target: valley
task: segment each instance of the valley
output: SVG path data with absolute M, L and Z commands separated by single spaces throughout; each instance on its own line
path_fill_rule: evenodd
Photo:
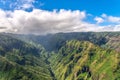
M 120 32 L 78 32 L 74 33 L 62 33 L 43 35 L 26 35 L 18 34 L 4 33 L 0 33 L 0 80 L 119 80 L 120 78 L 120 57 L 119 59 L 120 53 Z

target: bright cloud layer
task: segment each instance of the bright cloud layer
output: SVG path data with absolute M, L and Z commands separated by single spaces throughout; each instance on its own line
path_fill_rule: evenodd
M 87 13 L 83 11 L 77 10 L 65 10 L 65 9 L 49 11 L 48 10 L 36 9 L 34 3 L 38 2 L 36 1 L 38 0 L 7 0 L 9 1 L 4 0 L 0 0 L 0 4 L 1 2 L 2 6 L 4 5 L 8 5 L 10 9 L 12 9 L 13 10 L 8 10 L 0 9 L 0 32 L 16 33 L 23 34 L 45 34 L 50 33 L 67 32 L 81 32 L 92 31 L 96 32 L 105 31 L 120 31 L 120 17 L 110 16 L 106 14 L 103 14 L 99 16 L 94 16 L 93 21 L 90 21 L 89 23 L 88 17 L 88 15 L 93 15 L 88 13 Z M 30 12 L 28 12 L 25 10 L 33 8 L 31 9 L 34 9 Z M 39 1 L 39 5 L 41 6 L 44 4 L 40 2 Z M 90 23 L 95 21 L 97 23 Z M 101 25 L 102 23 L 102 27 Z
M 101 23 L 105 22 L 104 21 L 104 19 L 100 17 L 95 17 L 94 20 L 97 21 L 98 24 Z
M 86 17 L 87 19 L 87 13 L 86 13 L 83 11 L 76 10 L 74 11 L 61 9 L 60 11 L 55 10 L 51 11 L 42 10 L 38 9 L 34 9 L 32 12 L 28 12 L 23 10 L 14 10 L 13 12 L 11 11 L 6 11 L 0 10 L 0 32 L 7 32 L 27 34 L 45 34 L 50 33 L 67 32 L 74 32 L 95 31 L 119 31 L 120 29 L 120 24 L 119 24 L 112 26 L 111 25 L 101 26 L 98 24 L 92 24 L 85 21 L 84 20 Z M 95 20 L 98 22 L 96 23 L 100 23 L 104 22 L 103 18 L 96 17 Z M 116 17 L 111 17 L 114 19 L 119 22 L 119 19 L 116 19 Z M 111 16 L 106 16 L 106 20 L 107 19 L 110 21 L 109 19 L 110 17 Z
M 107 22 L 116 23 L 120 23 L 120 17 L 109 16 L 105 14 L 102 14 L 101 17 L 98 18 L 101 18 L 107 21 Z

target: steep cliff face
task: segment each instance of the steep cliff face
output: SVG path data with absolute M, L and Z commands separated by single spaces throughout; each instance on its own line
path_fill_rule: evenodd
M 44 80 L 52 80 L 51 73 L 50 75 L 49 67 L 46 63 L 45 61 L 45 57 L 41 54 L 46 54 L 44 49 L 41 47 L 40 46 L 38 47 L 35 46 L 22 41 L 5 35 L 0 35 L 0 80 L 41 80 L 39 79 Z
M 36 36 L 34 35 L 30 36 L 26 35 L 6 34 L 0 34 L 0 80 L 119 80 L 120 78 L 120 46 L 120 42 L 119 38 L 120 34 L 118 33 L 59 33 L 61 34 L 56 34 L 48 36 Z M 42 42 L 42 47 L 41 45 Z
M 57 79 L 60 80 L 113 80 L 118 79 L 119 76 L 116 76 L 117 71 L 116 70 L 119 65 L 118 63 L 119 61 L 118 57 L 119 57 L 117 52 L 106 49 L 103 49 L 98 46 L 95 45 L 87 41 L 83 41 L 71 40 L 72 41 L 67 41 L 65 45 L 61 46 L 63 47 L 59 50 L 59 53 L 54 56 L 50 59 L 52 63 L 51 65 L 52 65 L 53 72 L 54 72 Z

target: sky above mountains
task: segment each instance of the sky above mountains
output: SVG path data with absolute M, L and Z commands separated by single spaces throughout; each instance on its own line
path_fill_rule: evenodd
M 18 33 L 23 34 L 45 34 L 49 33 L 68 32 L 82 32 L 93 31 L 97 32 L 104 31 L 120 31 L 120 10 L 119 3 L 120 5 L 120 0 L 109 0 L 111 1 L 105 0 L 62 0 L 0 0 L 0 32 Z

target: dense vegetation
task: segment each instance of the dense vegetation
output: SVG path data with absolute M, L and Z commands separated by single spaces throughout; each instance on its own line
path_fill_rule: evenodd
M 58 54 L 55 55 L 50 58 L 51 63 L 52 61 L 51 65 L 57 79 L 60 80 L 120 80 L 119 75 L 116 75 L 117 71 L 119 71 L 120 69 L 118 68 L 119 64 L 118 65 L 119 61 L 118 57 L 120 56 L 117 52 L 107 49 L 103 49 L 98 46 L 95 45 L 87 41 L 83 41 L 71 40 L 72 41 L 67 41 L 65 45 L 59 50 Z
M 120 32 L 95 32 L 97 33 L 93 32 L 77 32 L 73 33 L 64 33 L 50 34 L 42 36 L 41 34 L 41 36 L 37 35 L 39 36 L 31 35 L 22 35 L 10 34 L 6 34 L 16 38 L 21 39 L 24 41 L 30 42 L 31 41 L 35 43 L 40 44 L 48 51 L 58 51 L 64 43 L 68 40 L 72 40 L 74 39 L 82 41 L 88 41 L 98 45 L 104 48 L 108 47 L 112 49 L 116 49 L 116 50 L 120 51 L 120 40 L 119 42 L 120 38 Z
M 39 79 L 46 80 L 52 80 L 52 78 L 49 70 L 49 66 L 45 63 L 45 59 L 44 55 L 41 54 L 46 54 L 44 48 L 43 48 L 39 46 L 36 46 L 38 47 L 32 45 L 19 40 L 13 38 L 5 35 L 0 35 L 0 80 L 41 80 Z
M 42 36 L 30 35 L 9 34 L 5 34 L 1 33 L 0 36 L 0 80 L 120 80 L 120 57 L 119 59 L 120 53 L 120 32 L 106 32 L 96 33 L 92 32 L 84 33 L 86 32 L 83 32 L 79 33 L 65 33 L 51 34 Z

